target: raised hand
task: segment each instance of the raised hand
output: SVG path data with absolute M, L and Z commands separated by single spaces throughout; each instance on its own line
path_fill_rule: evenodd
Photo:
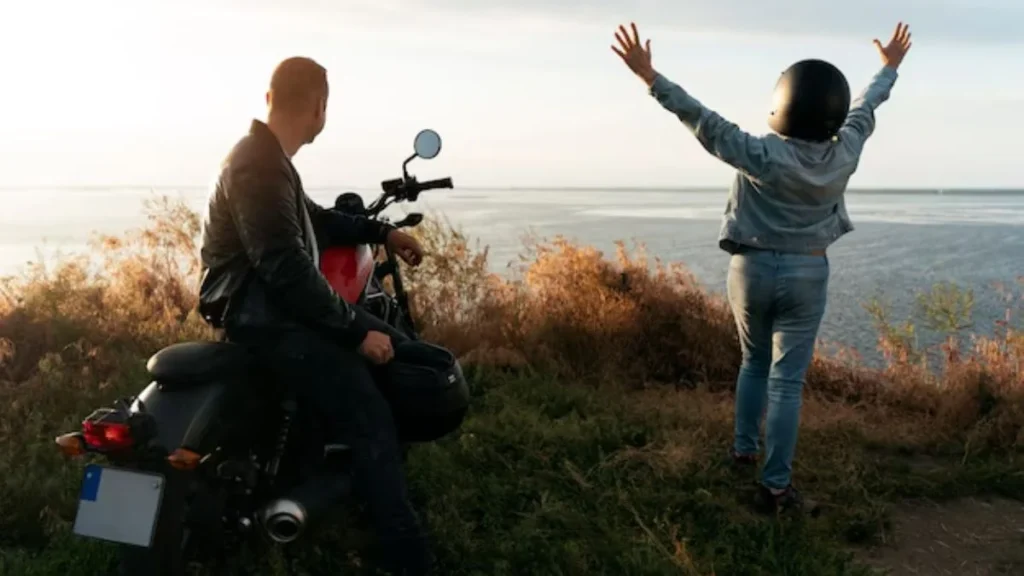
M 879 40 L 875 39 L 873 42 L 881 57 L 883 65 L 891 67 L 895 69 L 899 67 L 911 46 L 911 36 L 908 25 L 904 24 L 900 21 L 897 25 L 887 45 L 883 46 Z
M 652 67 L 651 58 L 650 39 L 646 40 L 644 46 L 640 45 L 638 32 L 636 24 L 631 22 L 632 38 L 621 24 L 615 34 L 619 47 L 612 45 L 612 50 L 619 55 L 633 73 L 642 79 L 649 85 L 653 84 L 656 73 Z

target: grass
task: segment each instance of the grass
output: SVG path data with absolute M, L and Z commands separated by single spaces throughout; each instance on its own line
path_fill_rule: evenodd
M 991 493 L 1024 501 L 1024 369 L 1024 339 L 1007 321 L 991 339 L 963 335 L 971 298 L 956 287 L 944 286 L 920 301 L 925 328 L 948 330 L 945 346 L 931 354 L 915 349 L 914 325 L 889 321 L 882 306 L 872 306 L 888 365 L 877 371 L 840 357 L 817 357 L 809 374 L 795 476 L 802 489 L 826 506 L 820 519 L 785 521 L 754 516 L 744 502 L 754 477 L 732 472 L 722 461 L 731 436 L 731 393 L 739 358 L 734 326 L 723 302 L 705 292 L 687 271 L 624 250 L 614 259 L 563 240 L 528 242 L 520 270 L 508 280 L 487 274 L 487 253 L 438 221 L 425 223 L 421 237 L 433 256 L 408 278 L 426 336 L 457 351 L 468 368 L 474 397 L 472 412 L 459 434 L 412 452 L 408 473 L 449 575 L 551 574 L 839 575 L 868 573 L 854 562 L 850 549 L 871 545 L 889 531 L 889 510 L 904 498 L 950 499 Z M 59 458 L 51 440 L 94 408 L 143 387 L 145 359 L 164 344 L 208 336 L 194 313 L 198 216 L 166 200 L 153 207 L 150 226 L 118 238 L 99 238 L 94 256 L 34 267 L 0 287 L 0 575 L 96 575 L 108 564 L 111 548 L 69 535 L 82 464 Z M 320 574 L 358 566 L 367 535 L 339 524 L 288 550 L 274 550 L 241 560 L 262 574 Z

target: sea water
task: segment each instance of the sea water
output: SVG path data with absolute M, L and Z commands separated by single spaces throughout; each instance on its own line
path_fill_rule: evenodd
M 1006 313 L 1005 289 L 1017 287 L 1017 279 L 1024 275 L 1024 191 L 896 191 L 850 191 L 846 201 L 856 229 L 830 249 L 831 275 L 828 311 L 820 334 L 824 339 L 852 346 L 872 358 L 877 335 L 862 304 L 877 296 L 891 305 L 896 319 L 914 312 L 917 293 L 940 281 L 953 282 L 975 290 L 975 329 L 986 334 Z M 725 190 L 458 189 L 423 193 L 420 202 L 395 209 L 440 214 L 490 249 L 490 263 L 495 272 L 503 272 L 522 250 L 522 238 L 528 233 L 542 237 L 563 236 L 613 252 L 615 240 L 643 242 L 651 256 L 686 264 L 710 290 L 723 292 L 729 255 L 718 249 L 716 239 L 726 197 Z M 62 189 L 0 190 L 0 275 L 16 273 L 27 262 L 58 251 L 69 253 L 85 250 L 91 233 L 116 233 L 144 225 L 143 200 L 164 195 L 182 199 L 199 211 L 205 205 L 207 190 L 199 188 L 82 188 Z M 312 189 L 309 196 L 328 206 L 340 190 Z M 370 200 L 374 190 L 355 190 Z

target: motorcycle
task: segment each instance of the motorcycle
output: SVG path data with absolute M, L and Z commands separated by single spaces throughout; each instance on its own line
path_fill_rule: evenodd
M 327 280 L 341 297 L 351 304 L 360 305 L 411 338 L 416 338 L 415 326 L 409 311 L 408 298 L 403 286 L 396 257 L 385 245 L 374 248 L 364 245 L 353 247 L 333 247 L 324 251 L 320 260 L 320 270 Z M 414 139 L 414 152 L 402 165 L 403 177 L 382 182 L 383 193 L 366 208 L 360 195 L 350 192 L 340 194 L 335 201 L 334 210 L 386 221 L 381 212 L 397 202 L 417 202 L 420 193 L 436 189 L 450 189 L 454 186 L 450 177 L 422 182 L 408 174 L 407 166 L 414 158 L 433 159 L 441 152 L 441 137 L 432 130 L 423 130 Z M 423 221 L 423 213 L 411 213 L 392 225 L 399 229 L 415 227 Z M 393 295 L 385 291 L 384 282 L 389 276 L 392 280 Z M 381 249 L 384 253 L 383 262 L 377 262 Z
M 77 536 L 120 544 L 117 573 L 125 575 L 181 576 L 196 565 L 220 564 L 254 535 L 261 533 L 274 544 L 289 544 L 304 534 L 309 523 L 352 500 L 347 445 L 323 440 L 315 423 L 301 417 L 294 396 L 280 383 L 271 382 L 259 358 L 242 345 L 225 341 L 194 341 L 174 344 L 155 353 L 146 364 L 152 380 L 140 393 L 91 412 L 78 430 L 56 437 L 57 448 L 67 457 L 92 456 L 84 471 L 73 530 Z M 395 382 L 384 388 L 397 422 L 404 418 L 415 425 L 399 427 L 403 443 L 431 442 L 459 428 L 468 407 L 468 388 L 458 363 L 448 350 L 419 341 L 394 253 L 386 247 L 326 247 L 320 258 L 321 271 L 342 298 L 369 311 L 409 337 L 417 347 L 403 364 L 393 361 L 395 377 L 420 379 L 395 395 Z M 450 178 L 420 182 L 405 168 L 414 158 L 433 159 L 441 150 L 441 138 L 433 130 L 423 130 L 415 137 L 413 154 L 402 164 L 402 177 L 382 182 L 383 193 L 367 208 L 354 192 L 339 195 L 333 209 L 386 221 L 381 212 L 393 203 L 415 201 L 423 191 L 453 187 Z M 402 228 L 418 225 L 424 216 L 415 213 L 392 225 Z M 394 289 L 384 290 L 389 277 Z

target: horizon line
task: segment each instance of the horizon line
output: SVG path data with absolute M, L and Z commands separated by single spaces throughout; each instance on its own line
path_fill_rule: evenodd
M 640 185 L 620 186 L 584 186 L 580 185 L 564 186 L 542 185 L 474 185 L 458 186 L 450 191 L 462 189 L 484 191 L 533 191 L 542 190 L 575 192 L 594 191 L 670 192 L 703 192 L 715 190 L 729 190 L 730 184 L 707 184 L 703 185 L 671 186 L 644 186 Z M 210 186 L 201 184 L 132 184 L 46 185 L 42 184 L 28 185 L 0 185 L 0 191 L 61 190 L 127 190 L 150 189 L 154 190 L 181 189 L 202 189 Z M 848 188 L 848 192 L 871 192 L 875 191 L 898 192 L 1024 192 L 1024 186 L 1015 187 L 999 186 L 967 186 L 945 187 L 923 186 L 865 186 Z M 372 186 L 345 184 L 330 184 L 304 187 L 305 191 L 317 191 L 347 189 L 359 190 L 377 189 L 379 185 Z

